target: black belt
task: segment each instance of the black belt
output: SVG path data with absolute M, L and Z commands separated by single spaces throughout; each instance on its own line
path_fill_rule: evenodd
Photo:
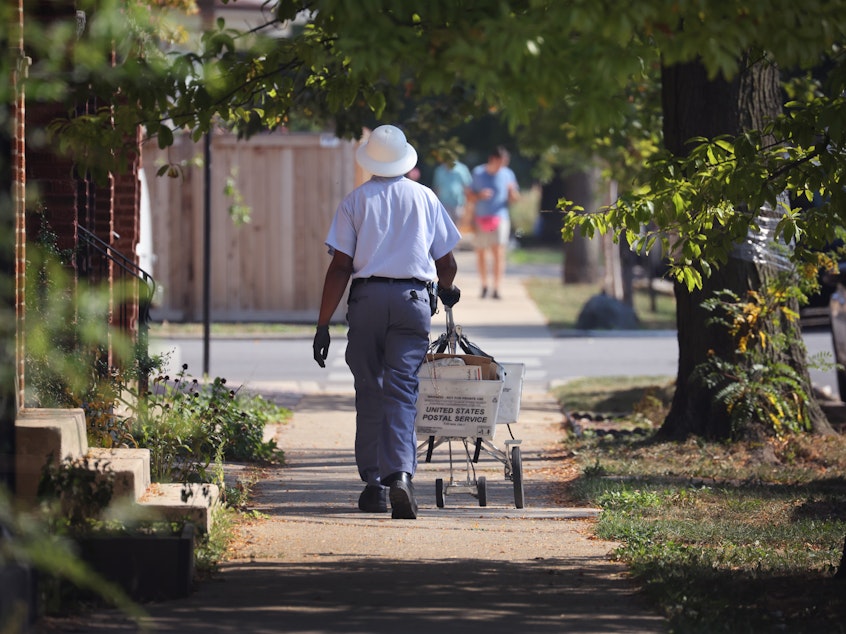
M 415 283 L 424 286 L 428 284 L 427 282 L 416 278 L 393 278 L 377 276 L 373 276 L 366 278 L 357 278 L 352 281 L 352 287 L 360 284 L 375 283 Z

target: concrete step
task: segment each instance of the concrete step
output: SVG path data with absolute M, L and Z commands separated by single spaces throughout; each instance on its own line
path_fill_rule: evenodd
M 166 521 L 188 521 L 193 523 L 199 531 L 206 532 L 210 530 L 213 524 L 213 518 L 216 507 L 220 501 L 220 491 L 218 486 L 214 484 L 178 484 L 152 483 L 137 503 L 150 514 Z
M 108 449 L 88 447 L 84 411 L 80 409 L 27 409 L 19 413 L 16 422 L 16 444 L 17 496 L 23 501 L 33 503 L 36 498 L 38 486 L 44 467 L 49 463 L 57 464 L 66 459 L 87 459 L 90 468 L 115 473 L 114 498 L 116 502 L 129 501 L 138 508 L 119 508 L 119 513 L 130 518 L 139 517 L 169 521 L 185 520 L 193 523 L 199 531 L 209 531 L 213 522 L 213 512 L 220 499 L 219 486 L 212 484 L 168 484 L 150 483 L 150 450 L 122 448 Z
M 151 484 L 150 475 L 150 449 L 126 448 L 90 448 L 88 456 L 92 461 L 92 465 L 99 470 L 113 473 L 115 477 L 114 482 L 113 498 L 128 497 L 133 501 L 140 499 L 145 493 Z
M 77 459 L 86 456 L 88 452 L 85 417 L 84 411 L 80 408 L 68 409 L 36 408 L 21 410 L 17 415 L 15 426 L 16 440 L 16 494 L 22 501 L 31 502 L 35 500 L 38 486 L 44 467 L 49 463 L 57 464 L 66 458 Z

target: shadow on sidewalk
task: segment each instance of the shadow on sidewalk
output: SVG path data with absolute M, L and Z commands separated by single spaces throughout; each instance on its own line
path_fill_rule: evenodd
M 314 552 L 314 563 L 302 564 L 280 561 L 225 564 L 222 578 L 204 583 L 203 595 L 184 601 L 156 607 L 152 631 L 209 634 L 243 632 L 376 633 L 430 634 L 437 631 L 487 634 L 522 632 L 542 633 L 549 632 L 659 632 L 661 619 L 642 610 L 620 609 L 634 600 L 632 587 L 624 577 L 598 573 L 604 562 L 593 557 L 553 558 L 520 563 L 466 558 L 443 561 L 408 561 L 378 558 L 352 558 L 321 562 L 322 553 Z M 127 629 L 99 620 L 89 624 L 88 632 L 134 631 L 127 622 Z M 492 549 L 508 544 L 491 544 Z M 338 553 L 326 553 L 334 560 Z

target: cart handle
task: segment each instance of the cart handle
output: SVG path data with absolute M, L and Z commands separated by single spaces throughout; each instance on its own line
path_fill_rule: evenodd
M 456 354 L 458 337 L 456 330 L 453 314 L 453 308 L 450 306 L 444 306 L 445 310 L 447 329 L 447 335 L 448 349 L 450 354 Z

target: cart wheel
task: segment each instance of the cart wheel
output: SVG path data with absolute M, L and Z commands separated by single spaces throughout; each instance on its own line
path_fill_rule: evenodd
M 444 481 L 441 477 L 435 480 L 436 502 L 437 508 L 444 508 L 445 504 L 444 495 Z
M 486 476 L 480 476 L 477 480 L 477 490 L 479 505 L 481 507 L 485 507 L 487 503 L 486 486 Z
M 511 460 L 512 464 L 512 478 L 514 489 L 515 507 L 519 509 L 524 507 L 524 499 L 523 476 L 521 452 L 519 445 L 512 448 Z

